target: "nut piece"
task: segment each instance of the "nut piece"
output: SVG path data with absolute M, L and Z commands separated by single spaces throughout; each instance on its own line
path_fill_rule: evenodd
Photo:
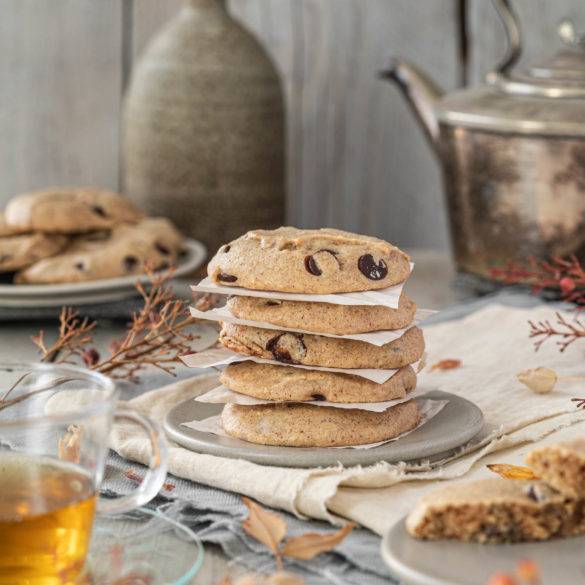
M 541 368 L 523 370 L 517 374 L 517 379 L 535 393 L 544 394 L 551 392 L 554 388 L 558 379 L 556 372 L 552 369 L 539 367 Z

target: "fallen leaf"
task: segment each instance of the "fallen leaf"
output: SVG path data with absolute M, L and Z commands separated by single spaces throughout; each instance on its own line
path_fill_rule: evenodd
M 289 538 L 286 542 L 283 548 L 282 553 L 287 556 L 301 560 L 308 560 L 313 558 L 320 553 L 330 551 L 346 538 L 345 537 L 354 529 L 355 524 L 350 523 L 334 533 L 323 534 L 317 533 L 308 533 L 295 537 Z
M 558 379 L 558 377 L 555 371 L 549 368 L 540 367 L 535 369 L 529 369 L 522 371 L 517 374 L 518 381 L 526 386 L 535 393 L 542 394 L 551 392 L 554 388 Z
M 529 467 L 506 464 L 490 464 L 486 466 L 493 472 L 505 479 L 524 480 L 535 480 L 539 479 Z
M 516 566 L 516 576 L 524 583 L 528 585 L 539 585 L 541 582 L 541 577 L 538 565 L 532 559 L 521 559 Z
M 81 427 L 74 425 L 70 425 L 65 435 L 59 439 L 58 447 L 59 459 L 74 463 L 80 463 L 80 458 L 82 431 Z
M 439 370 L 446 370 L 455 369 L 461 367 L 462 361 L 458 359 L 444 359 L 431 366 L 430 371 Z
M 509 575 L 502 573 L 496 573 L 490 577 L 489 582 L 488 580 L 488 585 L 519 585 L 517 581 Z
M 264 509 L 247 497 L 241 497 L 249 512 L 248 516 L 242 525 L 243 529 L 253 538 L 265 545 L 275 556 L 280 557 L 280 544 L 287 532 L 287 525 L 285 520 L 280 516 Z

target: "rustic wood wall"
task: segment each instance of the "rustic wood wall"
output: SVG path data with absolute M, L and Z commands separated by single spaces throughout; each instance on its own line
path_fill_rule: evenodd
M 438 166 L 398 91 L 375 76 L 393 54 L 411 59 L 429 71 L 447 90 L 461 84 L 466 77 L 478 83 L 503 51 L 503 33 L 487 0 L 230 0 L 230 10 L 263 41 L 282 74 L 288 108 L 289 222 L 305 226 L 332 225 L 385 236 L 404 246 L 446 247 L 447 239 Z M 120 114 L 122 94 L 132 66 L 151 37 L 183 5 L 179 0 L 3 0 L 0 27 L 0 202 L 21 191 L 52 184 L 97 184 L 117 188 L 120 176 Z M 528 58 L 556 46 L 555 24 L 568 14 L 585 30 L 585 5 L 582 0 L 514 0 L 523 21 Z M 467 60 L 461 46 L 468 42 Z

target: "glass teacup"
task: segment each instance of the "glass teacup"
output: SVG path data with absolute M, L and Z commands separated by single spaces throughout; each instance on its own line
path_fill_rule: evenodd
M 0 364 L 0 585 L 23 583 L 30 585 L 58 585 L 78 583 L 85 565 L 95 512 L 107 514 L 125 512 L 145 504 L 155 496 L 163 485 L 166 473 L 166 451 L 163 438 L 156 424 L 140 414 L 116 405 L 118 393 L 114 383 L 103 375 L 72 366 L 45 364 Z M 98 496 L 108 449 L 108 437 L 114 418 L 128 419 L 144 427 L 152 442 L 152 458 L 149 470 L 140 486 L 132 494 L 115 499 L 101 500 Z

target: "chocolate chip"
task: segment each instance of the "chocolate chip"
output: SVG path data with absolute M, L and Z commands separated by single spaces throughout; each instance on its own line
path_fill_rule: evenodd
M 237 277 L 233 275 L 223 273 L 219 273 L 217 277 L 218 280 L 222 282 L 235 282 L 237 281 Z
M 320 394 L 316 393 L 318 394 L 313 394 L 311 395 L 311 399 L 317 401 L 325 401 L 326 399 L 326 397 L 324 395 Z
M 304 261 L 305 265 L 305 269 L 311 274 L 319 277 L 322 273 L 313 256 L 311 255 L 306 256 Z
M 282 303 L 282 301 L 274 300 L 269 300 L 264 303 L 267 306 L 280 306 Z
M 529 484 L 524 490 L 525 495 L 529 498 L 536 502 L 541 502 L 546 500 L 547 496 L 539 485 L 535 484 Z
M 155 242 L 154 246 L 161 254 L 166 255 L 170 255 L 171 252 L 169 248 L 168 248 L 163 244 L 159 242 Z
M 3 254 L 5 255 L 0 255 L 0 264 L 4 263 L 12 259 L 13 256 L 9 254 Z
M 188 253 L 188 250 L 186 249 L 181 249 L 178 253 L 178 257 L 179 259 L 183 259 L 187 257 Z
M 230 252 L 231 246 L 228 244 L 224 246 L 221 251 L 224 253 Z
M 91 205 L 91 210 L 97 215 L 103 218 L 107 218 L 108 216 L 107 212 L 105 210 L 102 206 L 98 205 Z
M 84 271 L 85 269 L 85 265 L 82 260 L 74 264 L 75 269 L 76 269 L 80 271 Z
M 124 257 L 123 261 L 124 269 L 128 272 L 129 272 L 135 269 L 138 264 L 138 258 L 129 255 L 129 256 Z
M 337 258 L 337 253 L 330 249 L 320 249 L 313 254 L 305 257 L 305 267 L 308 272 L 313 275 L 318 276 L 322 275 L 323 271 L 319 264 L 318 257 L 322 263 L 331 263 L 327 259 L 328 255 L 332 256 L 337 262 L 337 266 L 339 267 L 339 261 Z M 327 267 L 327 264 L 324 265 Z
M 380 259 L 377 264 L 371 254 L 367 254 L 360 257 L 358 261 L 358 267 L 361 273 L 367 278 L 371 280 L 380 280 L 386 277 L 388 273 L 387 265 L 383 259 Z
M 272 353 L 274 359 L 283 363 L 294 364 L 299 363 L 299 360 L 306 355 L 306 347 L 304 343 L 302 334 L 292 333 L 288 332 L 277 335 L 269 340 L 266 344 L 266 349 Z M 293 357 L 292 353 L 296 354 Z

